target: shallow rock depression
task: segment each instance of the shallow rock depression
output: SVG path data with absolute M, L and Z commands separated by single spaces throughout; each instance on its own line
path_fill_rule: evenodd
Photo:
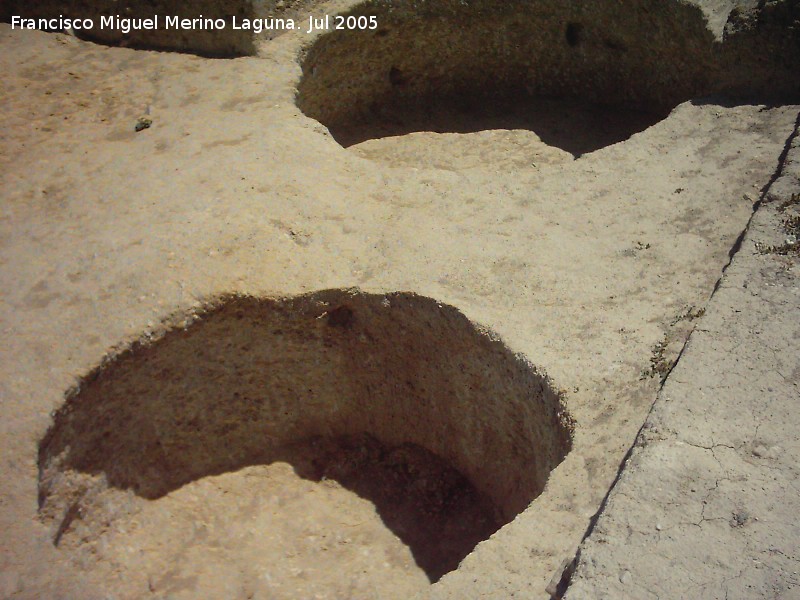
M 260 465 L 288 462 L 302 479 L 322 484 L 330 480 L 371 502 L 384 523 L 408 548 L 431 582 L 453 568 L 481 541 L 528 506 L 542 492 L 549 475 L 571 449 L 572 424 L 560 394 L 543 374 L 486 330 L 476 327 L 455 308 L 409 293 L 375 295 L 349 290 L 330 290 L 287 299 L 224 298 L 152 342 L 136 344 L 104 362 L 71 391 L 40 446 L 40 514 L 52 527 L 54 543 L 75 546 L 95 537 L 115 519 L 109 494 L 139 497 L 137 503 L 152 504 L 197 480 Z

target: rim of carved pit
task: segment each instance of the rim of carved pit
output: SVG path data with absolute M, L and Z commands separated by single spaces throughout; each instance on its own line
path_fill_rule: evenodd
M 303 113 L 325 125 L 344 147 L 366 140 L 418 131 L 461 132 L 484 129 L 531 129 L 561 148 L 570 142 L 549 131 L 543 121 L 557 119 L 558 109 L 541 116 L 542 99 L 555 98 L 588 107 L 614 107 L 642 113 L 620 121 L 620 130 L 581 146 L 564 148 L 577 155 L 622 140 L 664 118 L 678 103 L 713 90 L 719 69 L 717 43 L 699 8 L 674 0 L 655 5 L 641 1 L 577 3 L 477 0 L 467 3 L 456 0 L 438 0 L 422 4 L 407 0 L 367 0 L 343 14 L 355 17 L 375 16 L 379 27 L 365 31 L 332 31 L 317 37 L 301 54 L 302 76 L 297 88 L 296 103 Z M 568 114 L 549 129 L 564 129 L 582 108 L 559 105 Z
M 384 492 L 370 495 L 370 482 L 352 480 L 352 472 L 334 480 L 374 505 L 385 525 L 405 543 L 432 583 L 451 570 L 478 544 L 525 509 L 542 492 L 550 474 L 571 449 L 574 425 L 564 405 L 563 395 L 543 373 L 510 349 L 492 332 L 471 322 L 457 308 L 411 293 L 368 294 L 355 289 L 333 289 L 282 299 L 224 295 L 189 315 L 176 315 L 155 337 L 146 337 L 101 361 L 67 396 L 39 447 L 39 516 L 50 525 L 55 546 L 67 536 L 69 549 L 104 534 L 82 525 L 80 537 L 70 535 L 78 523 L 106 523 L 123 516 L 132 496 L 143 502 L 154 501 L 190 482 L 255 465 L 288 462 L 301 477 L 320 482 L 315 461 L 324 448 L 378 457 L 378 470 L 404 456 L 412 458 L 432 482 L 440 472 L 451 487 L 431 490 L 438 503 L 440 491 L 456 490 L 470 531 L 449 539 L 453 528 L 441 527 L 446 537 L 432 536 L 426 526 L 410 532 L 408 515 L 395 517 L 399 509 Z M 413 485 L 392 495 L 404 497 Z
M 144 499 L 155 499 L 196 479 L 274 460 L 285 445 L 308 439 L 367 434 L 390 447 L 412 443 L 436 455 L 464 475 L 479 492 L 491 500 L 502 523 L 508 523 L 542 492 L 550 473 L 570 451 L 574 426 L 564 404 L 564 397 L 545 374 L 509 348 L 492 332 L 474 324 L 454 307 L 411 293 L 368 294 L 354 289 L 333 289 L 280 299 L 237 296 L 220 297 L 193 314 L 175 317 L 159 336 L 137 342 L 104 360 L 67 394 L 39 448 L 39 499 L 42 518 L 57 520 L 100 489 L 131 490 Z
M 781 9 L 749 12 L 735 9 L 729 13 L 724 35 L 712 31 L 700 6 L 676 0 L 654 3 L 644 0 L 590 2 L 462 0 L 366 0 L 341 13 L 347 17 L 377 17 L 377 28 L 364 31 L 331 31 L 318 36 L 299 52 L 302 75 L 296 88 L 295 103 L 304 114 L 324 125 L 344 148 L 368 140 L 422 131 L 465 133 L 491 129 L 530 129 L 547 144 L 579 156 L 625 139 L 666 117 L 675 106 L 687 100 L 723 93 L 736 101 L 795 101 L 799 94 L 800 82 L 788 65 L 800 58 L 800 47 Z M 616 109 L 614 113 L 574 125 L 594 109 Z M 574 140 L 588 128 L 594 129 L 587 140 Z

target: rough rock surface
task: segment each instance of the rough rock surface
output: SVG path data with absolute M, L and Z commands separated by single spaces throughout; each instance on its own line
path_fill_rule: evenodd
M 799 346 L 800 282 L 796 224 L 800 219 L 800 138 L 794 136 L 779 177 L 765 193 L 763 204 L 755 213 L 742 244 L 690 338 L 681 358 L 669 377 L 592 532 L 582 546 L 576 574 L 565 598 L 695 598 L 699 599 L 794 598 L 800 596 L 798 541 L 800 432 L 800 357 Z M 786 223 L 795 223 L 793 231 L 787 231 Z
M 102 46 L 59 34 L 15 30 L 0 24 L 0 91 L 5 103 L 0 118 L 0 331 L 0 458 L 0 595 L 27 598 L 249 597 L 502 598 L 540 598 L 564 559 L 571 559 L 656 398 L 661 376 L 668 373 L 713 290 L 763 188 L 771 182 L 797 118 L 797 106 L 709 99 L 689 101 L 647 119 L 624 108 L 535 100 L 523 126 L 498 125 L 494 115 L 465 115 L 465 131 L 419 131 L 397 138 L 376 136 L 345 150 L 327 127 L 299 111 L 295 101 L 312 38 L 290 33 L 262 43 L 256 56 L 227 60 Z M 275 301 L 312 292 L 356 287 L 374 295 L 409 291 L 456 308 L 470 320 L 497 332 L 506 344 L 551 377 L 576 421 L 572 449 L 550 475 L 542 494 L 434 585 L 401 539 L 386 528 L 371 502 L 332 480 L 309 481 L 282 461 L 203 476 L 154 499 L 113 484 L 96 497 L 102 512 L 83 512 L 81 503 L 62 505 L 62 519 L 50 519 L 39 494 L 47 478 L 38 450 L 74 386 L 122 347 L 162 335 L 171 316 L 199 313 L 208 301 L 231 293 Z M 702 37 L 720 45 L 726 9 L 717 1 L 702 11 L 714 19 Z M 211 375 L 201 347 L 184 356 L 187 371 Z M 657 10 L 697 15 L 696 9 L 670 4 Z M 318 7 L 325 11 L 353 8 L 348 2 Z M 792 30 L 784 26 L 778 39 L 794 40 Z M 136 132 L 144 113 L 151 126 Z M 333 91 L 328 102 L 341 103 L 345 98 Z

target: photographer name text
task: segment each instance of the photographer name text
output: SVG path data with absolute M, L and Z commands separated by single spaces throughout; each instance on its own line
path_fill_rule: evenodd
M 211 18 L 200 15 L 194 18 L 175 16 L 156 15 L 147 18 L 123 17 L 118 15 L 102 16 L 97 20 L 90 18 L 70 18 L 60 15 L 54 18 L 26 18 L 12 15 L 11 22 L 12 29 L 33 29 L 69 31 L 88 31 L 97 28 L 104 30 L 115 30 L 127 35 L 132 31 L 155 30 L 206 30 L 210 31 L 230 29 L 251 31 L 255 33 L 277 30 L 295 30 L 309 32 L 333 30 L 374 30 L 378 28 L 377 16 L 355 15 L 335 15 L 309 16 L 306 20 L 278 17 L 252 18 L 253 19 L 232 17 L 230 23 L 223 18 Z

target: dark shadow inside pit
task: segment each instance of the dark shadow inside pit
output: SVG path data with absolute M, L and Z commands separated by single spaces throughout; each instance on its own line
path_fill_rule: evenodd
M 315 481 L 331 479 L 373 503 L 386 526 L 406 544 L 432 582 L 454 568 L 480 542 L 521 512 L 542 492 L 551 470 L 563 460 L 571 445 L 572 425 L 559 393 L 544 375 L 488 332 L 475 326 L 454 308 L 411 293 L 371 295 L 351 290 L 331 290 L 288 299 L 224 298 L 208 307 L 191 325 L 170 329 L 157 341 L 136 344 L 103 362 L 71 391 L 39 447 L 39 500 L 41 517 L 52 524 L 56 544 L 71 531 L 72 522 L 104 506 L 93 500 L 107 489 L 129 490 L 152 502 L 196 479 L 278 461 L 289 463 L 301 477 Z
M 303 112 L 326 126 L 341 145 L 349 146 L 368 140 L 422 131 L 466 133 L 492 129 L 522 129 L 534 131 L 545 143 L 578 156 L 624 140 L 664 118 L 676 104 L 715 89 L 720 69 L 718 46 L 699 8 L 676 0 L 654 3 L 647 0 L 604 0 L 589 2 L 476 0 L 466 3 L 455 0 L 437 0 L 421 4 L 408 0 L 369 0 L 346 14 L 376 16 L 379 27 L 374 31 L 332 31 L 321 36 L 301 55 L 303 72 L 295 101 Z
M 276 459 L 291 465 L 299 476 L 315 482 L 332 480 L 372 503 L 383 522 L 410 550 L 417 564 L 426 574 L 431 582 L 436 582 L 446 573 L 457 568 L 462 559 L 481 541 L 491 536 L 502 524 L 490 499 L 478 492 L 464 476 L 445 461 L 420 446 L 409 443 L 389 448 L 368 434 L 334 438 L 317 438 L 288 446 L 280 450 Z
M 371 139 L 394 137 L 422 131 L 463 134 L 491 130 L 526 130 L 534 132 L 545 144 L 568 152 L 577 157 L 625 140 L 663 119 L 664 114 L 587 104 L 577 101 L 541 97 L 537 98 L 520 96 L 521 100 L 494 102 L 489 106 L 479 102 L 470 102 L 462 98 L 451 103 L 431 102 L 425 110 L 417 113 L 383 114 L 373 122 L 349 124 L 332 128 L 330 133 L 342 147 L 349 147 Z

